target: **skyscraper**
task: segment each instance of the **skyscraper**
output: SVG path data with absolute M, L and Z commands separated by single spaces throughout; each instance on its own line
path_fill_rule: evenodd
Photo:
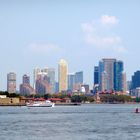
M 66 91 L 68 87 L 67 83 L 68 83 L 67 77 L 68 71 L 68 66 L 67 62 L 63 59 L 61 59 L 58 66 L 58 73 L 59 87 L 59 92 L 64 91 Z
M 105 58 L 107 59 L 101 59 L 103 60 L 99 62 L 99 70 L 98 68 L 99 74 L 99 87 L 100 91 L 104 91 L 105 90 L 109 91 L 111 90 L 120 91 L 124 91 L 123 88 L 124 90 L 124 85 L 126 85 L 125 76 L 123 72 L 124 68 L 123 66 L 123 62 L 121 61 L 119 61 L 115 59 L 111 59 Z
M 34 91 L 33 87 L 30 86 L 30 77 L 29 76 L 25 74 L 24 76 L 23 74 L 23 80 L 22 78 L 23 82 L 24 83 L 20 84 L 20 94 L 23 95 L 28 95 L 35 94 L 35 89 Z
M 80 72 L 76 72 L 75 75 L 75 79 L 74 90 L 79 91 L 81 90 L 81 86 L 83 83 L 83 71 L 78 71 Z
M 47 68 L 47 75 L 50 79 L 51 91 L 49 92 L 54 93 L 55 93 L 55 69 L 53 68 Z
M 124 71 L 123 62 L 121 61 L 115 61 L 114 64 L 114 90 L 117 91 L 123 91 L 123 86 L 124 82 L 123 77 L 123 69 Z
M 51 87 L 50 82 L 50 78 L 46 75 L 48 74 L 44 72 L 40 72 L 39 74 L 38 72 L 36 83 L 36 87 L 35 85 L 36 89 L 36 93 L 39 94 L 43 94 L 41 95 L 45 94 L 50 93 Z
M 73 91 L 75 82 L 75 74 L 68 74 L 68 90 L 69 90 Z
M 100 67 L 96 66 L 94 68 L 94 85 L 100 84 L 99 83 L 99 68 Z
M 123 82 L 122 83 L 123 87 L 122 85 L 122 90 L 125 94 L 127 90 L 127 84 L 126 80 L 127 82 L 126 77 L 126 73 L 124 72 L 122 72 L 122 80 Z
M 134 75 L 132 77 L 132 89 L 137 89 L 135 88 L 140 87 L 140 71 L 138 71 L 134 72 Z
M 33 78 L 33 87 L 35 90 L 36 79 L 37 81 L 37 75 L 42 71 L 38 68 L 34 69 L 33 75 L 34 73 Z
M 76 72 L 75 75 L 75 83 L 78 83 L 83 84 L 83 71 L 78 71 L 80 72 Z
M 23 74 L 23 84 L 29 84 L 30 86 L 30 77 L 29 76 L 25 74 L 24 76 Z
M 16 93 L 16 74 L 13 72 L 11 72 L 7 74 L 7 89 L 8 93 Z

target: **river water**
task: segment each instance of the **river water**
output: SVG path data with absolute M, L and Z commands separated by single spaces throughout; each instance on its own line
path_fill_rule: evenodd
M 136 140 L 140 139 L 140 114 L 134 114 L 136 107 L 140 107 L 140 105 L 112 104 L 103 104 L 101 105 L 92 105 L 70 106 L 57 106 L 53 108 L 39 108 L 17 107 L 0 107 L 0 140 L 132 140 Z

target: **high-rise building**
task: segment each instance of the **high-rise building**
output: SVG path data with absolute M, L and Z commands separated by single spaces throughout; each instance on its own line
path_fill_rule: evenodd
M 55 93 L 58 93 L 59 91 L 59 82 L 55 82 Z
M 124 70 L 123 63 L 122 61 L 115 61 L 114 64 L 114 90 L 117 91 L 123 91 L 123 85 L 125 84 L 123 78 L 123 73 L 124 75 L 123 70 Z
M 25 74 L 25 76 L 24 74 L 22 79 L 23 83 L 21 84 L 20 85 L 20 94 L 23 95 L 28 95 L 35 94 L 35 90 L 34 90 L 32 86 L 31 88 L 30 81 L 30 77 L 29 76 Z
M 81 90 L 81 86 L 83 83 L 83 71 L 78 71 L 80 72 L 76 72 L 75 75 L 75 79 L 74 90 L 76 91 L 80 91 Z
M 38 68 L 34 69 L 33 75 L 34 73 L 33 78 L 33 87 L 35 90 L 36 79 L 37 81 L 37 75 L 42 71 Z
M 53 68 L 47 68 L 47 75 L 50 79 L 51 91 L 51 93 L 55 93 L 55 69 Z
M 44 72 L 40 72 L 39 74 L 38 72 L 36 83 L 36 87 L 35 85 L 36 89 L 36 93 L 39 94 L 43 94 L 41 95 L 45 94 L 50 93 L 51 90 L 50 79 L 47 75 L 48 74 Z
M 132 87 L 130 88 L 135 89 L 137 89 L 135 88 L 140 87 L 140 71 L 138 71 L 134 72 L 134 75 L 132 77 Z
M 94 68 L 94 85 L 100 84 L 99 83 L 99 68 L 100 67 L 96 66 Z
M 30 77 L 29 76 L 25 74 L 24 76 L 23 74 L 23 84 L 29 84 L 30 86 Z
M 30 95 L 35 94 L 35 91 L 30 85 L 25 83 L 26 84 L 20 84 L 20 94 L 23 95 Z
M 122 90 L 125 94 L 127 90 L 127 88 L 126 75 L 126 74 L 124 71 L 122 74 L 122 81 L 123 81 L 122 83 L 123 87 L 122 85 Z
M 58 66 L 58 73 L 59 87 L 59 92 L 64 91 L 66 91 L 68 87 L 68 84 L 67 86 L 68 82 L 67 78 L 68 70 L 68 66 L 67 62 L 63 59 L 61 59 Z
M 108 76 L 106 72 L 107 71 L 103 71 L 101 74 L 101 81 L 100 84 L 101 82 L 100 88 L 101 86 L 101 91 L 106 91 L 108 88 Z
M 8 93 L 16 93 L 16 74 L 13 72 L 11 72 L 7 74 L 7 89 Z
M 83 84 L 83 71 L 79 71 L 81 72 L 76 72 L 75 75 L 75 83 L 78 83 Z
M 98 76 L 99 82 L 99 90 L 102 91 L 109 91 L 113 90 L 118 91 L 124 91 L 124 85 L 126 85 L 125 76 L 123 72 L 124 68 L 123 66 L 123 62 L 121 61 L 119 61 L 115 59 L 111 59 L 105 58 L 107 59 L 101 59 L 103 60 L 99 62 L 98 72 L 99 76 L 98 74 L 99 78 Z
M 68 90 L 69 90 L 73 91 L 75 82 L 75 74 L 68 74 Z

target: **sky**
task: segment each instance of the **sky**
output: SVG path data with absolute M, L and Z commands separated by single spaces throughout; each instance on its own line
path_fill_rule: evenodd
M 7 77 L 7 73 L 14 72 L 17 74 L 17 89 L 22 80 L 23 74 L 29 74 L 32 80 L 33 76 L 33 69 L 37 67 L 41 68 L 52 67 L 56 69 L 56 81 L 57 77 L 58 63 L 61 58 L 65 59 L 68 63 L 69 73 L 74 73 L 82 70 L 84 73 L 84 82 L 92 85 L 93 81 L 93 69 L 96 64 L 97 66 L 100 59 L 105 58 L 115 58 L 124 62 L 124 65 L 127 76 L 127 80 L 130 80 L 132 75 L 136 70 L 140 70 L 140 63 L 139 59 L 140 47 L 140 9 L 140 0 L 119 0 L 115 1 L 109 0 L 0 0 L 0 72 L 0 90 L 6 90 Z

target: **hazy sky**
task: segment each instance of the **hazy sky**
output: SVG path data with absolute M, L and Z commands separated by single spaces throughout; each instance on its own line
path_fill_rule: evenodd
M 22 75 L 25 73 L 33 77 L 33 69 L 36 67 L 42 68 L 49 67 L 53 67 L 57 70 L 59 58 L 65 58 L 69 65 L 69 71 L 70 73 L 82 70 L 84 71 L 84 81 L 91 84 L 93 80 L 93 67 L 98 64 L 98 61 L 105 57 L 110 58 L 116 58 L 124 61 L 124 62 L 128 80 L 135 71 L 140 69 L 140 61 L 139 57 L 140 51 L 140 0 L 115 0 L 117 1 L 109 0 L 43 0 L 0 0 L 0 76 L 0 90 L 6 90 L 6 78 L 8 72 L 13 71 L 17 73 L 17 82 L 18 84 L 22 82 Z

